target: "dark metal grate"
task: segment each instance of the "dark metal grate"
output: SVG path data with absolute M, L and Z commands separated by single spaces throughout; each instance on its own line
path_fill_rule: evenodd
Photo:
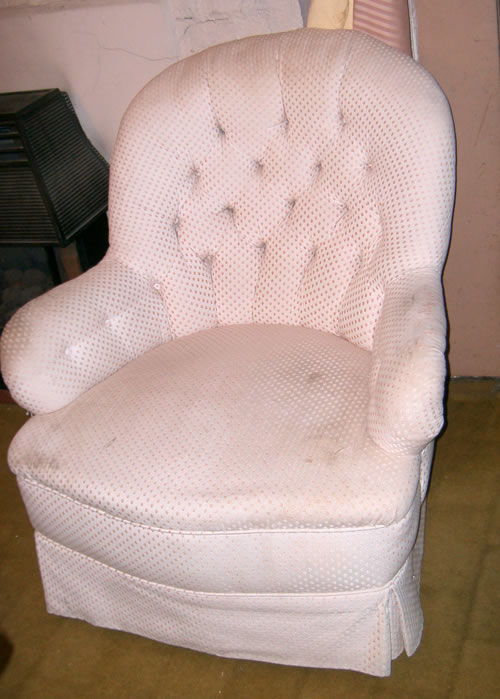
M 33 244 L 44 244 L 53 238 L 53 222 L 48 212 L 34 175 L 29 166 L 19 166 L 11 169 L 0 167 L 0 242 L 18 243 L 21 236 Z
M 27 244 L 65 245 L 106 211 L 107 205 L 109 168 L 106 162 L 87 139 L 80 125 L 67 95 L 56 89 L 52 90 L 0 95 L 0 243 Z

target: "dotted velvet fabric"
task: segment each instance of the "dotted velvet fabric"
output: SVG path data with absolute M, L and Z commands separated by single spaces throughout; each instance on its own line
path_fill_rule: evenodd
M 110 192 L 110 251 L 96 268 L 28 304 L 11 319 L 2 337 L 2 372 L 16 400 L 36 414 L 18 434 L 8 454 L 33 523 L 49 610 L 224 655 L 388 674 L 392 657 L 416 650 L 423 625 L 418 590 L 423 524 L 421 509 L 427 486 L 434 437 L 442 425 L 445 322 L 440 274 L 448 242 L 454 187 L 454 136 L 447 102 L 432 78 L 408 57 L 361 33 L 301 30 L 285 34 L 255 37 L 208 49 L 167 69 L 144 88 L 125 114 L 113 155 Z

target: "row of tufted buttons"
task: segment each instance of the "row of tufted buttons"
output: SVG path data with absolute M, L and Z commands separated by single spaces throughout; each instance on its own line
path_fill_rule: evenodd
M 339 111 L 337 119 L 341 131 L 347 127 L 347 121 L 345 117 L 344 112 Z M 216 133 L 219 138 L 224 138 L 226 135 L 226 131 L 221 124 L 217 121 L 215 125 Z M 283 127 L 284 131 L 288 131 L 290 127 L 290 123 L 288 117 L 285 115 L 279 125 Z
M 231 217 L 229 218 L 234 218 L 236 213 L 234 206 L 230 204 L 226 204 L 223 208 L 219 210 L 218 215 L 225 215 Z M 178 235 L 181 225 L 181 221 L 178 213 L 177 213 L 171 223 L 171 227 L 177 239 L 178 239 Z M 296 197 L 291 197 L 287 202 L 287 204 L 289 211 L 288 215 L 290 216 L 295 207 L 298 201 Z M 343 215 L 349 212 L 349 208 L 346 203 L 343 206 Z
M 228 204 L 219 211 L 219 215 L 225 215 L 234 220 L 235 215 L 235 207 L 229 204 Z M 171 225 L 178 242 L 179 237 L 178 233 L 181 225 L 181 221 L 178 213 L 177 213 Z M 288 215 L 290 217 L 297 204 L 297 198 L 292 198 L 287 201 L 289 210 Z M 339 217 L 340 219 L 351 211 L 345 202 L 342 207 L 342 211 Z M 263 241 L 256 246 L 262 249 L 266 247 L 265 241 Z M 205 259 L 209 256 L 205 255 L 204 257 L 200 257 L 200 259 Z
M 220 139 L 226 137 L 226 131 L 219 122 L 216 122 L 215 129 L 216 127 L 216 132 Z M 341 129 L 346 129 L 347 123 L 343 112 L 341 110 L 338 115 L 338 123 Z M 280 124 L 286 132 L 290 129 L 290 125 L 288 117 L 284 116 Z
M 323 164 L 321 160 L 318 160 L 312 168 L 314 173 L 311 187 L 317 179 L 318 179 L 323 171 Z M 190 172 L 194 186 L 197 186 L 201 176 L 197 164 L 192 164 Z M 264 176 L 265 165 L 262 159 L 253 159 L 254 170 L 261 176 Z M 220 211 L 219 213 L 234 216 L 235 210 L 233 204 L 226 204 Z M 372 159 L 367 159 L 364 165 L 365 172 L 373 172 L 374 167 Z M 177 234 L 180 222 L 178 214 L 177 214 L 172 223 L 173 231 Z M 292 197 L 288 202 L 289 208 L 293 209 L 297 201 L 296 197 Z

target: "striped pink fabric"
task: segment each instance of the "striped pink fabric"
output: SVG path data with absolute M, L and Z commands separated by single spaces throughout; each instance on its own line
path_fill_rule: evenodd
M 353 15 L 353 28 L 369 34 L 395 48 L 407 54 L 412 55 L 410 35 L 408 4 L 407 0 L 355 0 Z

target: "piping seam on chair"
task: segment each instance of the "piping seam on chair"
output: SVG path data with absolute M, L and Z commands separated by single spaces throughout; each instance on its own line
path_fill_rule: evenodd
M 359 590 L 321 593 L 313 593 L 249 592 L 245 593 L 237 592 L 214 592 L 179 588 L 161 583 L 150 581 L 123 571 L 54 541 L 37 530 L 36 536 L 46 541 L 52 546 L 69 552 L 73 555 L 86 560 L 90 560 L 98 566 L 112 571 L 130 580 L 139 581 L 147 585 L 167 590 L 175 594 L 224 598 L 288 598 L 292 599 L 305 598 L 336 598 L 348 596 L 360 596 L 369 594 L 374 596 L 381 593 L 390 593 L 403 574 L 409 560 L 407 560 L 392 579 L 383 586 Z M 353 611 L 339 612 L 349 614 Z M 376 607 L 381 603 L 378 599 Z
M 420 488 L 418 488 L 407 512 L 403 517 L 387 525 L 377 525 L 353 527 L 321 528 L 270 529 L 208 530 L 196 530 L 186 531 L 166 528 L 138 522 L 106 512 L 92 505 L 79 501 L 44 484 L 40 483 L 21 473 L 15 473 L 16 477 L 21 479 L 32 486 L 51 493 L 56 496 L 69 501 L 76 505 L 85 509 L 91 510 L 100 516 L 139 528 L 177 536 L 222 536 L 261 535 L 320 534 L 339 534 L 355 532 L 381 530 L 388 530 L 393 527 L 404 524 L 406 520 L 410 518 L 413 513 L 413 509 L 416 497 L 420 503 Z

